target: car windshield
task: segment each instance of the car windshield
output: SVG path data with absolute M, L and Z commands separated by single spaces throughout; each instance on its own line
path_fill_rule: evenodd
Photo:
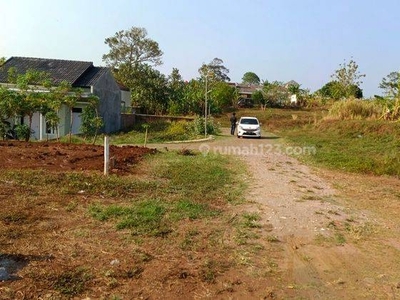
M 242 124 L 251 125 L 258 125 L 258 121 L 257 119 L 249 118 L 243 118 L 245 119 L 241 119 L 240 123 Z

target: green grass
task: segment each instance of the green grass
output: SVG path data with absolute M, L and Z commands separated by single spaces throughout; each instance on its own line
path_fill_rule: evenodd
M 202 203 L 216 203 L 220 198 L 232 202 L 238 201 L 241 197 L 237 190 L 243 186 L 243 182 L 240 181 L 237 176 L 241 164 L 238 162 L 235 164 L 230 160 L 231 158 L 218 155 L 209 155 L 205 156 L 199 155 L 192 156 L 176 155 L 170 155 L 168 153 L 164 154 L 166 159 L 155 161 L 153 170 L 153 174 L 169 182 L 170 183 L 165 192 L 178 196 L 184 199 L 188 198 Z
M 371 120 L 344 120 L 340 121 L 321 121 L 318 126 L 304 126 L 301 128 L 286 130 L 285 135 L 289 143 L 305 146 L 312 146 L 316 147 L 316 153 L 313 155 L 309 155 L 302 157 L 311 162 L 331 168 L 354 172 L 382 175 L 400 176 L 400 123 Z
M 115 223 L 118 229 L 130 229 L 134 235 L 162 236 L 171 232 L 176 223 L 184 219 L 190 220 L 216 217 L 221 214 L 221 207 L 230 201 L 234 202 L 242 195 L 237 190 L 241 185 L 234 186 L 238 179 L 235 175 L 240 170 L 226 157 L 211 155 L 205 157 L 201 155 L 185 156 L 173 152 L 159 154 L 148 159 L 152 178 L 145 186 L 142 182 L 134 184 L 125 178 L 125 184 L 133 189 L 139 185 L 141 194 L 124 205 L 104 205 L 99 203 L 91 206 L 88 211 L 95 218 L 101 221 L 110 221 Z M 137 187 L 136 192 L 140 191 Z

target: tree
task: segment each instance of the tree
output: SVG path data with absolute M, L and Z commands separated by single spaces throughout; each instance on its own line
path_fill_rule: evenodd
M 103 60 L 107 65 L 113 69 L 121 69 L 121 67 L 128 68 L 128 72 L 135 69 L 140 65 L 145 64 L 157 66 L 162 64 L 161 58 L 163 53 L 159 48 L 158 43 L 147 37 L 147 32 L 145 28 L 133 27 L 129 30 L 124 30 L 116 32 L 114 36 L 105 39 L 105 43 L 111 48 L 108 54 L 103 55 Z
M 131 92 L 132 101 L 146 110 L 147 113 L 159 114 L 166 113 L 168 106 L 168 102 L 167 79 L 164 74 L 154 69 L 149 66 L 144 64 L 145 65 L 140 66 L 137 74 L 142 74 L 137 79 L 135 88 L 132 89 Z
M 264 97 L 263 92 L 259 90 L 257 90 L 253 92 L 251 97 L 255 103 L 257 103 L 261 104 L 262 107 L 265 103 L 265 101 Z
M 344 63 L 339 65 L 339 69 L 335 71 L 335 74 L 331 75 L 332 79 L 340 84 L 336 86 L 342 90 L 343 97 L 347 98 L 354 95 L 357 91 L 362 83 L 362 78 L 366 76 L 365 74 L 361 74 L 358 70 L 358 65 L 355 61 L 351 59 L 349 63 L 344 62 Z
M 165 88 L 166 80 L 165 76 L 152 67 L 163 64 L 161 58 L 163 53 L 159 48 L 158 43 L 147 37 L 147 32 L 145 28 L 132 27 L 130 30 L 120 31 L 113 36 L 105 39 L 105 43 L 111 48 L 108 54 L 103 55 L 103 60 L 109 68 L 111 67 L 117 80 L 126 86 L 131 89 L 132 100 L 145 108 L 148 112 L 165 111 L 167 102 Z
M 225 82 L 216 82 L 212 89 L 211 91 L 210 89 L 210 100 L 209 104 L 211 112 L 219 113 L 222 112 L 223 108 L 231 106 L 235 97 L 236 91 L 235 87 L 233 87 L 229 85 Z
M 289 98 L 289 93 L 287 89 L 286 87 L 285 89 L 284 83 L 277 81 L 270 83 L 266 80 L 263 84 L 263 88 L 262 92 L 263 92 L 265 104 L 264 102 L 264 110 L 267 103 L 273 107 L 275 106 L 280 107 L 284 105 L 285 105 Z
M 243 84 L 258 85 L 260 84 L 260 79 L 255 73 L 251 72 L 247 72 L 243 75 L 242 80 L 242 82 Z
M 229 73 L 229 69 L 226 68 L 223 64 L 223 60 L 218 58 L 214 58 L 209 64 L 203 64 L 198 70 L 202 78 L 206 78 L 204 77 L 209 75 L 207 74 L 213 74 L 213 79 L 216 81 L 222 81 L 227 82 L 231 81 L 227 74 Z
M 4 63 L 5 63 L 6 59 L 5 57 L 0 57 L 0 69 Z
M 81 128 L 82 132 L 86 138 L 93 137 L 93 141 L 92 144 L 95 145 L 99 129 L 103 126 L 103 120 L 99 115 L 97 107 L 98 107 L 99 99 L 97 96 L 91 95 L 85 99 L 88 103 L 88 105 L 84 107 L 81 117 L 82 119 L 82 123 Z
M 167 77 L 168 99 L 168 110 L 170 114 L 187 114 L 189 108 L 187 104 L 183 101 L 184 99 L 183 95 L 184 93 L 185 84 L 177 68 L 173 68 L 172 73 Z
M 330 98 L 336 100 L 338 100 L 344 98 L 352 97 L 357 98 L 361 98 L 363 97 L 363 93 L 361 89 L 356 85 L 352 85 L 347 88 L 343 86 L 340 82 L 336 81 L 331 81 L 326 84 L 319 90 L 315 92 L 323 97 Z
M 29 141 L 32 130 L 32 121 L 34 113 L 42 110 L 45 105 L 47 96 L 41 91 L 36 87 L 32 86 L 37 86 L 48 87 L 50 81 L 49 76 L 47 73 L 29 69 L 25 74 L 20 74 L 16 76 L 16 80 L 14 77 L 12 80 L 15 80 L 16 85 L 19 90 L 19 103 L 16 110 L 16 114 L 22 117 L 27 116 L 29 120 L 28 129 L 24 131 L 27 134 L 23 137 L 27 141 Z M 12 72 L 8 73 L 11 74 Z
M 297 95 L 299 94 L 301 89 L 300 90 L 300 85 L 298 84 L 290 84 L 287 88 L 287 89 L 291 95 Z
M 379 88 L 383 89 L 385 93 L 388 97 L 399 98 L 400 96 L 400 72 L 392 72 L 383 78 L 381 84 L 380 82 Z
M 200 115 L 204 114 L 204 97 L 205 93 L 204 86 L 201 81 L 201 80 L 192 79 L 186 84 L 185 85 L 183 96 L 184 101 L 189 107 L 189 112 Z

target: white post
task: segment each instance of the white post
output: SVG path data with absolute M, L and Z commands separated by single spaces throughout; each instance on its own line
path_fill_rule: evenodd
M 104 175 L 106 175 L 107 176 L 109 172 L 109 166 L 110 162 L 109 157 L 109 137 L 106 135 L 104 138 Z
M 205 125 L 205 137 L 207 137 L 207 98 L 208 90 L 207 92 L 208 87 L 207 86 L 208 74 L 206 74 L 205 79 L 205 117 L 204 121 Z

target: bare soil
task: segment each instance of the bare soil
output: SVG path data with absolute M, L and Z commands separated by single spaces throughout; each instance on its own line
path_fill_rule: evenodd
M 52 142 L 46 143 L 29 143 L 17 141 L 4 141 L 0 143 L 0 165 L 2 169 L 43 169 L 52 172 L 79 171 L 91 170 L 104 172 L 104 150 L 102 146 L 69 144 Z M 120 147 L 114 146 L 110 146 L 110 162 L 111 160 L 110 173 L 123 174 L 129 173 L 131 167 L 138 163 L 144 155 L 155 152 L 155 149 L 136 146 L 126 146 Z
M 310 167 L 287 155 L 287 149 L 277 136 L 267 135 L 261 139 L 238 139 L 228 134 L 226 129 L 224 136 L 212 141 L 186 144 L 150 145 L 151 149 L 132 146 L 112 147 L 111 152 L 114 162 L 112 170 L 115 174 L 128 175 L 134 172 L 140 177 L 138 170 L 141 157 L 149 153 L 177 149 L 199 150 L 205 155 L 211 152 L 234 155 L 248 167 L 246 198 L 247 204 L 229 207 L 232 212 L 232 219 L 246 211 L 258 214 L 261 218 L 255 230 L 254 251 L 237 251 L 236 256 L 241 263 L 235 268 L 218 266 L 218 270 L 227 269 L 211 281 L 198 280 L 206 275 L 197 264 L 207 250 L 200 239 L 191 259 L 182 252 L 170 253 L 174 247 L 166 240 L 148 244 L 135 240 L 124 232 L 116 232 L 112 225 L 98 223 L 88 218 L 81 222 L 90 199 L 82 195 L 78 198 L 84 208 L 75 207 L 67 195 L 54 195 L 49 208 L 39 196 L 36 203 L 21 203 L 12 198 L 14 194 L 24 194 L 24 188 L 1 182 L 0 201 L 5 210 L 23 212 L 21 220 L 0 221 L 0 259 L 4 265 L 13 261 L 12 280 L 0 282 L 0 299 L 62 299 L 46 288 L 46 283 L 56 281 L 44 271 L 44 264 L 55 270 L 74 270 L 78 262 L 91 266 L 93 273 L 103 273 L 103 278 L 97 282 L 90 280 L 90 291 L 74 299 L 340 299 L 400 299 L 400 180 L 396 178 L 353 174 Z M 4 169 L 41 168 L 51 172 L 78 171 L 92 171 L 101 173 L 103 169 L 103 147 L 45 143 L 1 142 L 0 147 L 0 166 Z M 231 232 L 228 228 L 219 228 L 220 223 L 211 221 L 205 226 L 199 223 L 197 229 L 208 239 L 214 239 L 215 228 L 222 232 L 218 239 L 229 241 Z M 188 227 L 196 225 L 188 222 L 176 231 L 176 235 L 183 234 Z M 222 252 L 215 254 L 215 261 L 226 254 Z M 65 281 L 81 275 L 72 273 Z M 66 203 L 71 206 L 69 212 L 64 211 Z M 112 298 L 112 295 L 124 295 L 119 298 Z M 35 208 L 36 214 L 29 213 Z M 144 261 L 147 267 L 142 269 Z

